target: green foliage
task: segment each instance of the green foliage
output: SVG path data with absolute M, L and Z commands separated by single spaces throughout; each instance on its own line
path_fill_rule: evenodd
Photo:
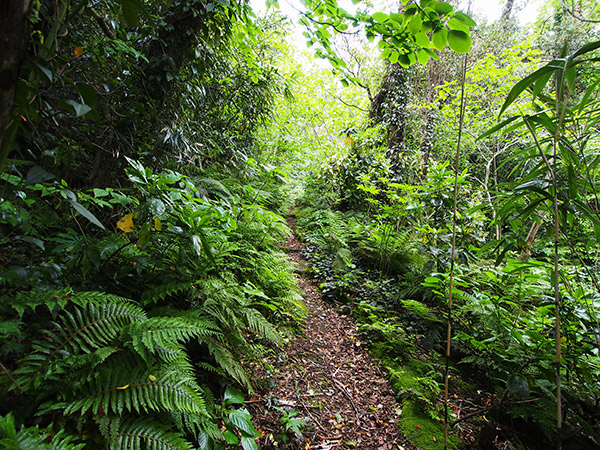
M 15 189 L 23 189 L 29 197 L 16 195 L 3 225 L 11 236 L 38 236 L 31 247 L 39 249 L 36 258 L 29 263 L 34 275 L 41 262 L 51 258 L 57 277 L 48 277 L 36 290 L 11 278 L 4 278 L 1 337 L 4 372 L 0 384 L 21 423 L 28 425 L 35 414 L 46 427 L 64 427 L 68 436 L 86 429 L 85 442 L 109 442 L 118 448 L 189 448 L 199 431 L 217 441 L 223 437 L 215 424 L 217 417 L 209 388 L 219 390 L 214 373 L 222 379 L 234 380 L 246 389 L 252 388 L 241 361 L 261 352 L 264 347 L 282 342 L 275 321 L 292 327 L 300 318 L 300 308 L 290 267 L 275 245 L 288 233 L 282 219 L 270 209 L 270 193 L 233 179 L 221 181 L 206 177 L 190 178 L 169 169 L 159 174 L 131 159 L 128 174 L 132 187 L 129 191 L 106 188 L 71 192 L 78 203 L 94 210 L 94 216 L 105 222 L 105 210 L 116 210 L 110 221 L 115 225 L 101 229 L 85 217 L 76 228 L 66 227 L 75 212 L 69 208 L 51 216 L 44 226 L 38 226 L 35 206 L 45 208 L 70 197 L 64 185 L 49 182 L 28 186 L 17 176 L 8 177 Z M 277 183 L 273 175 L 256 166 L 255 183 Z M 231 417 L 238 428 L 250 420 L 239 411 Z M 247 433 L 241 440 L 243 448 L 253 448 L 253 438 Z M 81 289 L 96 285 L 120 295 Z M 22 249 L 11 257 L 26 259 Z M 53 418 L 57 411 L 66 415 L 59 421 Z M 23 203 L 23 197 L 38 200 Z
M 56 433 L 52 433 L 51 427 L 45 430 L 40 430 L 39 426 L 29 427 L 30 428 L 21 427 L 17 430 L 14 415 L 10 413 L 5 416 L 0 418 L 0 444 L 7 450 L 31 450 L 35 449 L 46 450 L 79 450 L 85 447 L 84 443 L 76 443 L 76 437 L 65 434 L 65 430 L 61 430 Z
M 479 388 L 490 392 L 491 401 L 480 410 L 490 409 L 496 427 L 510 429 L 519 423 L 538 430 L 545 442 L 557 441 L 556 405 L 559 388 L 562 395 L 563 434 L 567 428 L 577 435 L 575 447 L 597 441 L 598 423 L 591 411 L 599 398 L 598 377 L 597 260 L 597 167 L 595 130 L 597 109 L 595 63 L 596 42 L 558 58 L 517 82 L 523 72 L 537 63 L 540 53 L 523 43 L 505 51 L 481 56 L 468 71 L 465 88 L 468 109 L 463 145 L 468 149 L 458 176 L 459 195 L 456 228 L 456 274 L 453 297 L 451 378 L 485 373 L 485 380 Z M 457 135 L 449 130 L 459 104 L 454 81 L 436 89 L 443 119 L 426 155 L 417 153 L 408 139 L 396 163 L 378 139 L 355 141 L 348 155 L 318 169 L 306 183 L 297 222 L 312 264 L 311 272 L 321 280 L 320 288 L 325 298 L 348 304 L 342 308 L 353 312 L 374 354 L 384 360 L 394 383 L 409 408 L 416 407 L 424 416 L 438 419 L 442 344 L 452 232 L 450 227 L 455 174 L 444 160 Z M 489 117 L 498 110 L 518 113 L 481 135 L 489 125 Z M 570 417 L 587 425 L 587 433 L 579 433 L 568 425 Z M 557 216 L 558 235 L 554 238 L 551 216 Z M 507 78 L 517 83 L 512 91 L 504 84 Z M 557 368 L 562 386 L 556 388 Z M 527 109 L 532 94 L 533 109 Z M 556 366 L 558 348 L 561 362 Z
M 370 14 L 359 9 L 353 14 L 339 7 L 338 3 L 334 1 L 326 5 L 310 1 L 304 1 L 309 10 L 303 13 L 302 22 L 306 29 L 305 36 L 308 40 L 308 45 L 319 44 L 316 55 L 329 60 L 334 69 L 342 73 L 345 84 L 358 81 L 346 68 L 344 61 L 337 55 L 332 44 L 332 33 L 351 34 L 362 27 L 369 41 L 379 38 L 378 46 L 382 51 L 382 56 L 392 64 L 399 64 L 403 67 L 408 67 L 417 63 L 424 65 L 432 58 L 438 58 L 433 49 L 442 50 L 448 45 L 451 49 L 459 53 L 467 53 L 471 48 L 470 29 L 477 24 L 467 15 L 461 12 L 456 12 L 450 3 L 426 0 L 405 7 L 400 11 L 387 14 L 380 11 Z

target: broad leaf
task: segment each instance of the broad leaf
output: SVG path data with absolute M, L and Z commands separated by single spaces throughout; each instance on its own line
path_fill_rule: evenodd
M 469 35 L 467 32 L 459 30 L 451 30 L 448 34 L 448 44 L 451 49 L 458 53 L 469 53 L 471 46 L 471 40 Z

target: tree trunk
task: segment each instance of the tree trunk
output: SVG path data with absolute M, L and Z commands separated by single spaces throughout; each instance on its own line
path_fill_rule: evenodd
M 30 0 L 3 0 L 0 17 L 0 170 L 2 169 L 10 148 L 7 135 L 7 131 L 13 119 L 13 108 L 16 89 L 29 35 L 29 22 Z
M 501 16 L 500 21 L 503 22 L 508 22 L 510 18 L 512 11 L 514 3 L 514 0 L 507 0 L 504 6 Z

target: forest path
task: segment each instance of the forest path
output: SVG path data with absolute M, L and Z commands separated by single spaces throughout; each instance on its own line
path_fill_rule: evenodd
M 265 449 L 319 449 L 404 450 L 415 449 L 399 431 L 396 424 L 401 412 L 401 406 L 397 401 L 390 385 L 382 372 L 378 363 L 369 356 L 365 344 L 361 342 L 358 328 L 350 317 L 339 314 L 333 306 L 324 303 L 313 282 L 299 275 L 299 282 L 308 311 L 303 333 L 289 342 L 278 356 L 265 356 L 264 361 L 273 367 L 271 371 L 256 375 L 264 381 L 256 392 L 257 398 L 246 403 L 259 430 L 263 434 L 259 447 Z M 277 406 L 285 410 L 296 419 L 303 419 L 307 424 L 302 433 L 303 440 L 296 439 L 291 429 L 287 434 L 290 439 L 282 438 L 282 412 L 270 406 Z M 289 237 L 284 246 L 291 260 L 303 268 L 306 263 L 300 254 L 303 246 L 294 236 Z M 289 216 L 288 223 L 293 231 L 296 219 Z

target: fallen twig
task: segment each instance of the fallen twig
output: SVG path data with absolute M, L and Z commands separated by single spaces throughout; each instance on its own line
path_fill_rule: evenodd
M 338 381 L 334 378 L 332 379 L 336 385 L 343 391 L 341 392 L 347 397 L 351 404 L 356 414 L 357 420 L 357 425 L 360 425 L 360 414 L 352 398 L 343 384 Z

